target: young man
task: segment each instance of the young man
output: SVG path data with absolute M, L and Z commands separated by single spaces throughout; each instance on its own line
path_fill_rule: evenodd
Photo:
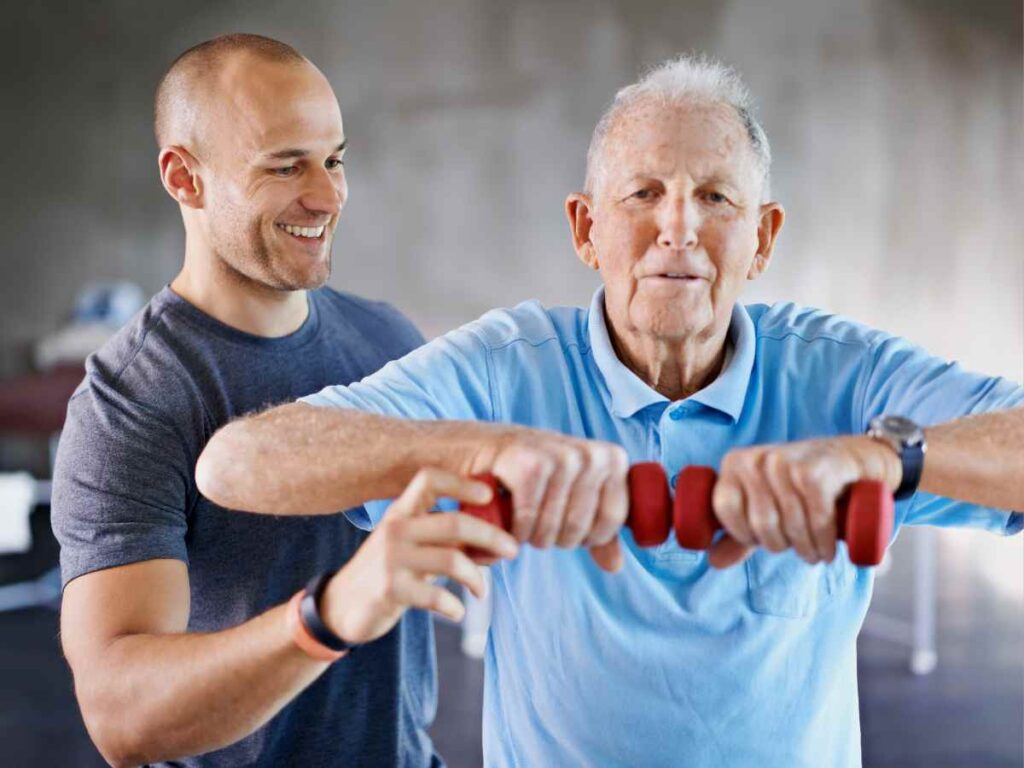
M 436 700 L 433 636 L 428 614 L 405 607 L 432 608 L 458 619 L 459 603 L 428 581 L 430 574 L 449 575 L 478 593 L 484 585 L 456 547 L 516 546 L 482 523 L 449 530 L 423 514 L 437 495 L 472 496 L 472 485 L 427 475 L 396 510 L 408 519 L 382 552 L 365 546 L 350 573 L 411 585 L 366 609 L 362 648 L 330 667 L 310 635 L 291 598 L 314 574 L 346 564 L 366 538 L 342 517 L 277 519 L 233 513 L 203 498 L 193 481 L 196 461 L 208 437 L 234 417 L 316 391 L 329 383 L 356 381 L 423 342 L 415 327 L 389 306 L 321 287 L 329 276 L 333 232 L 348 195 L 343 162 L 346 142 L 338 103 L 323 73 L 288 45 L 254 35 L 233 35 L 208 41 L 181 54 L 158 86 L 155 118 L 162 185 L 181 208 L 187 246 L 182 272 L 87 363 L 87 376 L 70 403 L 54 479 L 53 526 L 60 543 L 63 580 L 62 638 L 87 728 L 104 757 L 116 766 L 174 760 L 174 765 L 440 766 L 427 734 Z

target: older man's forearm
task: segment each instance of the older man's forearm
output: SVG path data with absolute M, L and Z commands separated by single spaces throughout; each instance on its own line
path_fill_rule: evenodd
M 928 446 L 920 488 L 933 494 L 972 502 L 995 508 L 1019 511 L 1024 510 L 1024 407 L 969 416 L 925 429 Z
M 278 514 L 328 514 L 353 507 L 372 499 L 397 497 L 421 467 L 432 466 L 463 473 L 468 472 L 483 442 L 496 436 L 501 428 L 490 423 L 406 420 L 384 417 L 347 409 L 322 408 L 298 403 L 275 408 L 258 415 L 237 420 L 219 430 L 204 449 L 195 470 L 199 490 L 213 502 L 231 509 Z

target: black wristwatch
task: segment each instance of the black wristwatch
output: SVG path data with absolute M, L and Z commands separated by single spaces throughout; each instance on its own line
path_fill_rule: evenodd
M 900 416 L 890 415 L 881 415 L 870 420 L 867 435 L 888 445 L 899 455 L 902 466 L 902 480 L 894 495 L 895 500 L 902 500 L 911 497 L 917 489 L 923 470 L 924 458 L 927 448 L 923 429 L 911 420 Z
M 299 613 L 302 623 L 310 634 L 321 644 L 334 651 L 354 650 L 359 645 L 349 643 L 337 635 L 325 624 L 320 615 L 319 604 L 323 593 L 328 583 L 337 571 L 326 571 L 312 578 L 305 588 L 304 593 L 299 604 Z

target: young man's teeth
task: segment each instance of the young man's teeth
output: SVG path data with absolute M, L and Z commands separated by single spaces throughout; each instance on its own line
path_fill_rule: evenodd
M 279 225 L 286 232 L 295 236 L 310 238 L 320 238 L 324 231 L 325 226 L 313 227 L 300 227 L 287 224 Z

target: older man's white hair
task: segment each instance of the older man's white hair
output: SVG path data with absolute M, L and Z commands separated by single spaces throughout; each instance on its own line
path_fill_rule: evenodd
M 747 88 L 736 71 L 711 57 L 703 55 L 686 55 L 664 62 L 650 70 L 638 81 L 621 89 L 596 125 L 588 151 L 585 191 L 592 195 L 603 172 L 605 143 L 610 130 L 621 115 L 640 102 L 655 99 L 667 104 L 726 104 L 735 110 L 747 132 L 761 179 L 761 200 L 766 203 L 770 194 L 769 182 L 771 155 L 767 136 L 753 115 L 752 99 Z

